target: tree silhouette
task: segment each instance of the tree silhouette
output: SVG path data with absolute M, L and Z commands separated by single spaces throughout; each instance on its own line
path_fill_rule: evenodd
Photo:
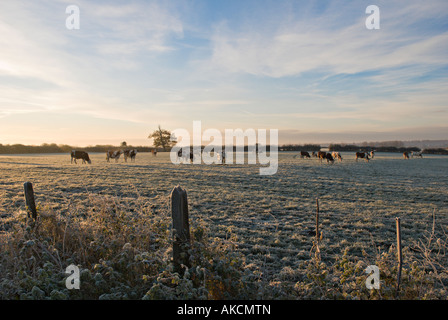
M 153 139 L 153 146 L 157 148 L 162 146 L 164 152 L 168 150 L 166 149 L 170 149 L 177 143 L 171 139 L 171 132 L 167 130 L 163 129 L 161 129 L 160 125 L 159 125 L 157 130 L 153 131 L 148 137 L 149 139 Z

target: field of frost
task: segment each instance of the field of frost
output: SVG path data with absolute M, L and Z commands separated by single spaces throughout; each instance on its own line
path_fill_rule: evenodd
M 67 226 L 69 219 L 85 220 L 92 224 L 96 213 L 103 215 L 99 203 L 113 203 L 136 220 L 123 219 L 121 223 L 146 220 L 148 224 L 165 222 L 169 234 L 170 220 L 169 195 L 174 186 L 179 185 L 188 192 L 190 223 L 193 229 L 199 225 L 211 240 L 216 239 L 232 244 L 231 251 L 237 253 L 244 262 L 242 269 L 251 274 L 250 281 L 259 283 L 257 294 L 248 298 L 278 297 L 283 298 L 319 297 L 307 285 L 322 281 L 309 275 L 317 270 L 304 271 L 303 263 L 316 259 L 315 234 L 316 198 L 319 202 L 319 262 L 330 265 L 344 257 L 354 264 L 362 260 L 365 265 L 377 263 L 379 253 L 386 252 L 396 244 L 395 217 L 401 217 L 402 245 L 419 261 L 415 254 L 422 253 L 422 245 L 432 233 L 435 239 L 445 239 L 448 228 L 448 157 L 434 156 L 404 160 L 400 154 L 377 153 L 372 161 L 356 160 L 353 152 L 342 153 L 343 161 L 330 164 L 314 159 L 300 159 L 295 152 L 280 152 L 278 170 L 275 175 L 265 176 L 259 174 L 259 165 L 238 164 L 228 165 L 173 165 L 167 152 L 154 156 L 148 153 L 138 153 L 135 162 L 113 161 L 107 163 L 104 154 L 91 154 L 92 164 L 71 164 L 69 154 L 33 155 L 0 155 L 0 234 L 10 242 L 16 226 L 25 215 L 23 183 L 29 181 L 33 183 L 36 200 L 41 212 L 50 212 Z M 226 290 L 224 285 L 204 284 L 205 298 L 225 298 L 216 292 Z M 121 228 L 123 242 L 138 241 L 138 228 Z M 443 295 L 446 278 L 440 276 L 446 269 L 432 269 L 422 262 L 421 270 L 436 273 Z M 336 272 L 330 272 L 332 279 L 326 279 L 320 286 L 335 286 Z M 169 235 L 162 253 L 169 257 Z M 438 263 L 447 258 L 439 250 Z M 41 288 L 40 298 L 51 294 Z M 12 268 L 12 264 L 4 257 L 4 264 Z M 36 297 L 36 293 L 25 295 L 20 298 Z M 84 261 L 75 261 L 81 265 L 90 260 L 84 257 Z M 162 294 L 154 295 L 150 297 L 167 298 Z M 10 274 L 10 281 L 14 282 L 16 277 Z M 92 272 L 93 267 L 84 266 Z M 345 288 L 342 297 L 346 297 Z

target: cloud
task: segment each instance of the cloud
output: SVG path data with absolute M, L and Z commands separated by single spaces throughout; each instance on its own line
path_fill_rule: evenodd
M 184 30 L 182 22 L 167 5 L 160 1 L 152 1 L 150 2 L 143 2 L 120 5 L 113 5 L 95 4 L 91 2 L 85 2 L 81 4 L 83 8 L 88 14 L 86 23 L 88 27 L 92 28 L 93 33 L 88 36 L 94 37 L 99 40 L 95 47 L 101 55 L 130 55 L 142 52 L 163 52 L 176 49 L 168 44 L 171 37 L 182 38 Z
M 421 32 L 409 29 L 409 20 L 415 24 L 422 23 L 431 18 L 433 13 L 440 17 L 440 9 L 433 2 L 420 11 L 421 3 L 417 8 L 415 3 L 411 3 L 409 8 L 405 8 L 406 15 L 400 12 L 403 8 L 398 6 L 384 5 L 384 19 L 388 19 L 381 30 L 367 30 L 364 23 L 366 17 L 360 5 L 358 18 L 344 16 L 345 10 L 354 6 L 353 2 L 345 5 L 341 3 L 339 9 L 326 11 L 322 16 L 311 15 L 304 19 L 298 20 L 284 19 L 288 15 L 281 16 L 273 22 L 258 16 L 259 22 L 254 22 L 258 27 L 243 28 L 236 30 L 224 22 L 216 25 L 216 31 L 212 38 L 213 46 L 213 55 L 210 61 L 211 65 L 223 72 L 243 73 L 278 78 L 297 75 L 311 71 L 321 71 L 329 74 L 354 73 L 416 64 L 431 65 L 446 64 L 446 54 L 448 50 L 448 30 L 440 30 L 435 33 Z M 439 2 L 443 8 L 446 4 Z
M 183 24 L 164 2 L 136 2 L 129 4 L 102 5 L 88 1 L 78 1 L 81 17 L 81 29 L 74 31 L 65 28 L 66 6 L 71 3 L 64 1 L 37 3 L 33 1 L 24 2 L 1 2 L 0 7 L 0 102 L 0 117 L 18 113 L 64 110 L 74 113 L 91 113 L 94 109 L 97 116 L 125 118 L 134 111 L 125 113 L 122 105 L 131 106 L 127 92 L 137 92 L 140 87 L 131 77 L 129 71 L 138 72 L 145 60 L 140 58 L 147 53 L 158 54 L 175 49 L 169 44 L 171 37 L 183 37 Z

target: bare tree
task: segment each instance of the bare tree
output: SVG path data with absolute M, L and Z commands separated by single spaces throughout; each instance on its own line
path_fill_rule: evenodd
M 163 129 L 161 129 L 160 125 L 159 125 L 157 130 L 153 131 L 148 137 L 149 139 L 153 139 L 153 146 L 157 148 L 162 147 L 164 151 L 166 151 L 172 148 L 176 143 L 176 141 L 171 140 L 171 132 L 167 130 Z

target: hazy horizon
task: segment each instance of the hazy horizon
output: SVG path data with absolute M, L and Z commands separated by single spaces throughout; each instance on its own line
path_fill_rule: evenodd
M 191 128 L 193 121 L 201 121 L 204 129 L 279 129 L 279 144 L 334 143 L 399 140 L 448 140 L 448 2 L 440 0 L 423 3 L 419 1 L 314 1 L 267 1 L 257 0 L 203 1 L 189 0 L 167 1 L 70 1 L 64 0 L 40 1 L 0 2 L 0 143 L 35 145 L 50 143 L 86 146 L 126 142 L 131 145 L 149 145 L 147 136 L 160 125 L 165 129 Z M 380 30 L 366 29 L 366 9 L 372 3 L 380 8 Z M 74 4 L 80 8 L 80 29 L 70 30 L 66 26 L 66 7 Z
M 382 132 L 339 132 L 335 133 L 329 132 L 303 132 L 299 130 L 279 130 L 279 145 L 288 144 L 344 144 L 372 142 L 404 141 L 402 142 L 413 141 L 427 141 L 448 140 L 446 133 L 448 128 L 441 128 L 425 128 L 426 132 L 422 133 L 422 129 L 413 129 L 400 131 Z M 58 138 L 50 138 L 53 140 L 46 140 L 26 138 L 22 140 L 18 139 L 13 141 L 0 141 L 2 145 L 13 144 L 36 145 L 49 144 L 81 146 L 108 145 L 118 145 L 125 141 L 128 145 L 141 146 L 148 146 L 152 145 L 152 141 L 146 137 L 151 133 L 148 131 L 145 137 L 140 139 L 121 139 L 118 134 L 116 138 L 86 139 L 81 140 Z M 202 144 L 209 144 L 205 140 Z
M 417 147 L 420 145 L 436 145 L 437 147 L 448 148 L 448 139 L 410 139 L 406 140 L 394 139 L 388 140 L 362 140 L 340 141 L 323 141 L 325 140 L 317 141 L 302 141 L 300 142 L 293 140 L 283 142 L 279 141 L 278 145 L 299 145 L 316 144 L 326 146 L 324 145 L 337 144 L 345 145 L 356 144 L 360 145 L 366 143 L 371 145 L 380 144 L 385 144 L 397 142 L 402 142 L 406 147 L 413 146 Z M 111 141 L 107 143 L 89 143 L 79 144 L 59 143 L 52 141 L 48 141 L 44 142 L 31 144 L 17 142 L 7 143 L 0 143 L 0 145 L 14 145 L 19 144 L 27 146 L 36 146 L 51 145 L 55 144 L 59 146 L 67 145 L 74 147 L 89 147 L 110 145 L 115 147 L 119 147 L 123 141 L 119 142 L 115 141 Z M 147 141 L 142 143 L 132 143 L 125 141 L 127 146 L 153 147 L 151 142 L 148 138 Z M 207 141 L 203 141 L 202 146 L 214 144 Z M 247 146 L 247 141 L 245 141 L 245 145 Z

